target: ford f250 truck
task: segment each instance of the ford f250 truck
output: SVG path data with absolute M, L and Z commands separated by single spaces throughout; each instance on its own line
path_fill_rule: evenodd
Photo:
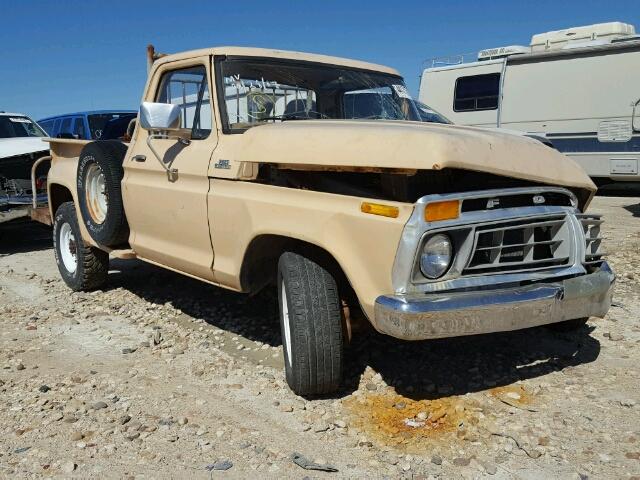
M 268 285 L 277 285 L 286 378 L 291 388 L 300 395 L 326 394 L 340 387 L 345 348 L 359 313 L 380 332 L 408 341 L 514 330 L 551 324 L 564 329 L 577 328 L 590 316 L 603 317 L 610 306 L 614 276 L 601 252 L 600 216 L 584 213 L 597 189 L 577 163 L 533 139 L 475 128 L 423 122 L 398 72 L 388 67 L 328 56 L 252 48 L 222 47 L 164 56 L 153 61 L 131 142 L 49 139 L 53 159 L 48 177 L 49 208 L 54 219 L 55 256 L 62 278 L 72 290 L 97 289 L 107 281 L 109 257 L 136 258 L 221 287 L 251 294 Z

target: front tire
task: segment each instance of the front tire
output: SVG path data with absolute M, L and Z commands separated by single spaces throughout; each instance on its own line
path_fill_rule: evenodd
M 87 291 L 96 289 L 104 285 L 107 279 L 109 260 L 108 253 L 85 244 L 82 238 L 73 202 L 66 202 L 59 207 L 55 215 L 53 230 L 54 252 L 59 271 L 65 283 L 74 291 Z
M 323 267 L 309 259 L 292 252 L 286 252 L 279 258 L 278 271 L 278 295 L 286 377 L 288 385 L 297 395 L 321 395 L 335 392 L 341 385 L 344 351 L 342 321 L 337 284 L 333 276 Z

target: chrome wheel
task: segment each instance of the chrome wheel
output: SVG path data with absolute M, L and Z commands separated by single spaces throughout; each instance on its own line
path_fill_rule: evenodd
M 72 231 L 71 227 L 68 223 L 64 223 L 60 228 L 58 241 L 61 258 L 65 268 L 70 273 L 74 273 L 77 268 L 77 247 L 75 237 Z
M 106 217 L 108 206 L 108 200 L 105 187 L 105 177 L 102 171 L 96 163 L 89 165 L 86 176 L 86 202 L 90 214 L 94 222 L 100 224 L 104 222 Z
M 291 368 L 291 360 L 292 356 L 291 351 L 291 335 L 290 320 L 288 308 L 286 289 L 284 279 L 281 285 L 281 295 L 282 317 L 284 337 L 284 355 L 287 363 Z

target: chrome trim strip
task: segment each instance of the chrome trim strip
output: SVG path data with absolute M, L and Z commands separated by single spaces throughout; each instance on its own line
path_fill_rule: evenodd
M 577 199 L 573 193 L 569 190 L 561 187 L 519 187 L 517 188 L 512 188 L 496 189 L 480 191 L 461 192 L 448 194 L 433 194 L 422 197 L 416 202 L 419 204 L 424 204 L 435 201 L 459 199 L 461 200 L 473 198 L 489 198 L 502 195 L 538 194 L 547 192 L 564 194 L 569 196 L 573 202 L 577 205 Z

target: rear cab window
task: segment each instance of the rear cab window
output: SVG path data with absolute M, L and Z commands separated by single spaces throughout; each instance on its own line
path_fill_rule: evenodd
M 126 116 L 129 120 L 135 117 L 135 113 L 123 112 L 119 112 L 96 113 L 87 115 L 87 119 L 89 128 L 89 134 L 91 139 L 96 140 L 103 138 L 103 135 L 109 123 Z M 114 137 L 106 136 L 110 139 Z

